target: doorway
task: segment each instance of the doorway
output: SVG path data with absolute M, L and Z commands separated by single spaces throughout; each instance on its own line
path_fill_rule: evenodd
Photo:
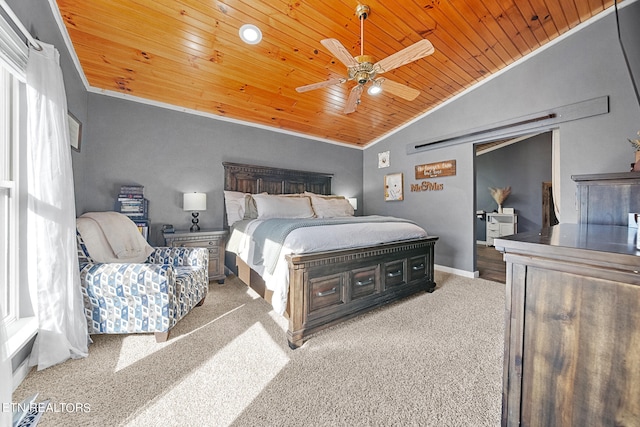
M 552 131 L 540 132 L 519 137 L 474 145 L 475 151 L 474 173 L 476 221 L 475 226 L 476 239 L 475 258 L 475 270 L 480 277 L 502 282 L 505 269 L 501 254 L 492 246 L 486 247 L 486 213 L 496 212 L 498 208 L 497 204 L 491 196 L 490 188 L 498 188 L 511 187 L 511 193 L 504 202 L 503 208 L 512 208 L 517 217 L 517 233 L 536 231 L 556 220 L 553 204 L 552 179 L 552 142 L 554 137 Z M 498 270 L 501 276 L 496 278 Z

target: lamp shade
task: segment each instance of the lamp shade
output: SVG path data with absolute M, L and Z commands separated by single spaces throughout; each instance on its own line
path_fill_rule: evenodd
M 183 193 L 183 210 L 188 211 L 202 211 L 206 210 L 206 193 L 191 192 L 193 193 Z
M 357 198 L 349 197 L 347 199 L 354 209 L 355 210 L 357 210 Z

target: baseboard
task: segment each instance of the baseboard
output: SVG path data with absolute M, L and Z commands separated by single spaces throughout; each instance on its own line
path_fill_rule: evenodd
M 479 276 L 479 271 L 475 271 L 471 272 L 467 271 L 439 265 L 435 264 L 437 265 L 434 265 L 434 269 L 440 271 L 460 276 L 468 278 L 478 278 Z
M 13 380 L 12 387 L 13 385 L 12 391 L 15 391 L 17 388 L 27 376 L 33 367 L 28 366 L 29 359 L 28 358 L 23 361 L 13 373 Z

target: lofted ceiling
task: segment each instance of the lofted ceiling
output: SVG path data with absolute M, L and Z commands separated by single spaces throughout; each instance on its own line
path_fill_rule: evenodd
M 475 84 L 613 5 L 614 0 L 445 0 L 362 1 L 372 9 L 364 23 L 364 53 L 378 61 L 425 38 L 431 42 L 435 50 L 433 54 L 385 73 L 383 77 L 421 91 L 412 102 L 386 92 L 376 95 L 363 94 L 355 112 L 348 114 L 343 112 L 354 80 L 302 93 L 295 90 L 299 86 L 347 77 L 347 68 L 320 43 L 322 39 L 336 38 L 354 58 L 361 53 L 361 23 L 355 12 L 359 2 L 352 0 L 55 0 L 85 77 L 92 90 L 122 94 L 254 125 L 272 128 L 317 139 L 363 147 L 380 139 Z M 259 44 L 249 45 L 239 39 L 238 30 L 245 23 L 255 24 L 262 30 L 263 38 Z

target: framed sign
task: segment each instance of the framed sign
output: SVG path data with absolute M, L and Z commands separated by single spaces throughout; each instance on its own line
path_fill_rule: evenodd
M 394 174 L 385 175 L 384 179 L 385 201 L 399 201 L 403 200 L 403 173 L 396 173 Z
M 415 166 L 415 179 L 420 179 L 441 177 L 448 176 L 456 176 L 456 160 L 448 160 L 446 161 Z
M 384 152 L 378 153 L 378 168 L 390 167 L 389 166 L 389 159 L 390 153 L 391 152 L 388 151 Z
M 70 143 L 73 150 L 80 152 L 81 139 L 82 135 L 82 123 L 72 114 L 68 111 L 68 121 L 69 127 Z

